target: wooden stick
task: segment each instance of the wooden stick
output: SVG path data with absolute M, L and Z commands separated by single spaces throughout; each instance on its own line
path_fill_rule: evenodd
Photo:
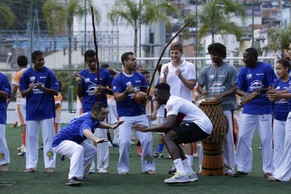
M 93 29 L 94 39 L 95 51 L 96 55 L 97 71 L 97 82 L 99 86 L 100 84 L 100 74 L 99 65 L 100 67 L 99 63 L 98 52 L 98 47 L 96 35 L 95 30 L 94 15 L 93 7 L 91 5 L 92 20 Z
M 149 88 L 147 92 L 147 95 L 149 95 L 150 89 L 153 83 L 155 76 L 157 70 L 160 62 L 163 56 L 166 49 L 171 43 L 184 29 L 189 23 L 189 22 L 185 24 L 171 39 L 167 44 L 162 51 L 162 52 L 159 58 L 157 63 L 153 74 L 150 82 Z

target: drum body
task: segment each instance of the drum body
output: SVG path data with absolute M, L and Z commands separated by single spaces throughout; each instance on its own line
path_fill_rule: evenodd
M 222 142 L 212 143 L 203 142 L 202 144 L 203 148 L 203 153 L 202 170 L 201 175 L 206 176 L 223 176 L 224 174 L 223 167 L 224 169 L 224 161 L 222 147 Z
M 213 125 L 213 130 L 210 136 L 202 141 L 203 151 L 202 174 L 202 175 L 207 176 L 219 176 L 224 175 L 223 169 L 224 167 L 224 162 L 223 155 L 222 146 L 227 128 L 227 120 L 224 114 L 220 101 L 215 98 L 208 98 L 199 104 L 199 108 L 208 116 L 211 121 Z

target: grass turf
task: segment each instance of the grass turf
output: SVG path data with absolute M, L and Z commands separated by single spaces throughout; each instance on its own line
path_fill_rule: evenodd
M 25 157 L 16 156 L 17 152 L 16 148 L 21 145 L 20 128 L 12 128 L 12 125 L 7 125 L 6 130 L 6 137 L 10 150 L 11 162 L 9 165 L 9 172 L 5 173 L 0 173 L 0 193 L 27 193 L 31 194 L 38 193 L 46 194 L 57 193 L 87 193 L 92 192 L 101 194 L 115 194 L 136 193 L 140 194 L 145 193 L 159 193 L 176 194 L 180 192 L 187 193 L 269 193 L 290 193 L 290 183 L 278 182 L 269 182 L 263 177 L 261 157 L 261 150 L 256 149 L 260 144 L 259 138 L 256 132 L 253 142 L 253 171 L 246 176 L 237 178 L 222 176 L 204 176 L 198 175 L 200 181 L 192 183 L 179 185 L 168 185 L 163 182 L 164 179 L 170 177 L 167 173 L 173 161 L 164 158 L 160 159 L 155 159 L 157 174 L 153 175 L 141 174 L 140 159 L 137 155 L 137 150 L 135 145 L 131 145 L 130 172 L 128 175 L 121 176 L 117 174 L 116 168 L 118 157 L 118 148 L 110 148 L 110 164 L 108 170 L 109 174 L 90 174 L 87 180 L 79 187 L 71 187 L 65 186 L 67 179 L 69 164 L 67 157 L 64 162 L 60 160 L 60 155 L 58 155 L 56 172 L 52 174 L 43 173 L 44 168 L 43 163 L 43 156 L 42 151 L 39 151 L 39 159 L 37 172 L 28 174 L 24 173 L 25 163 Z M 154 139 L 156 149 L 157 135 L 153 133 Z M 198 170 L 198 159 L 195 159 L 195 166 Z M 164 152 L 166 156 L 166 150 Z

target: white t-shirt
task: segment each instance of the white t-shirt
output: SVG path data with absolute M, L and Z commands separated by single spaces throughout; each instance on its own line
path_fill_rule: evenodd
M 193 122 L 199 126 L 205 133 L 210 134 L 211 134 L 213 126 L 212 123 L 205 113 L 199 108 L 194 104 L 180 97 L 171 95 L 168 101 L 167 102 L 165 107 L 167 111 L 167 116 L 172 115 L 178 115 L 178 113 L 182 113 L 186 115 L 183 120 L 183 122 Z
M 188 80 L 196 80 L 196 72 L 194 64 L 183 60 L 182 64 L 177 67 L 177 68 L 170 62 L 168 63 L 163 65 L 161 69 L 160 78 L 161 80 L 164 76 L 164 72 L 167 66 L 168 68 L 168 73 L 166 82 L 171 86 L 170 91 L 171 95 L 179 96 L 180 97 L 185 99 L 189 101 L 192 101 L 192 95 L 191 90 L 190 90 L 184 85 L 180 79 L 176 74 L 177 69 L 180 69 L 183 76 L 184 77 Z
M 157 117 L 163 117 L 164 119 L 165 115 L 165 105 L 161 105 L 157 111 Z

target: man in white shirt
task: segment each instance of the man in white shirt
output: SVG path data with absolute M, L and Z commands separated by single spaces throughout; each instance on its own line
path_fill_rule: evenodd
M 196 72 L 194 64 L 182 59 L 183 53 L 183 45 L 179 42 L 175 42 L 171 44 L 170 49 L 171 62 L 163 65 L 161 71 L 160 78 L 160 82 L 169 84 L 171 86 L 170 91 L 171 95 L 178 96 L 191 102 L 192 100 L 192 91 L 196 84 Z M 188 161 L 191 166 L 193 165 L 193 144 L 186 144 L 186 154 Z
M 198 177 L 189 164 L 182 149 L 179 144 L 186 143 L 190 143 L 198 141 L 204 139 L 211 134 L 213 126 L 209 118 L 205 114 L 204 112 L 191 102 L 184 99 L 180 97 L 176 96 L 170 94 L 170 86 L 165 83 L 159 83 L 155 88 L 154 94 L 156 102 L 160 105 L 165 105 L 167 113 L 167 117 L 166 121 L 159 125 L 154 127 L 149 127 L 142 125 L 137 124 L 132 127 L 137 131 L 146 132 L 165 132 L 164 139 L 167 149 L 170 154 L 176 168 L 176 174 L 172 177 L 164 180 L 164 182 L 169 184 L 178 183 L 187 183 L 191 181 L 197 181 Z M 180 125 L 181 120 L 182 124 Z

